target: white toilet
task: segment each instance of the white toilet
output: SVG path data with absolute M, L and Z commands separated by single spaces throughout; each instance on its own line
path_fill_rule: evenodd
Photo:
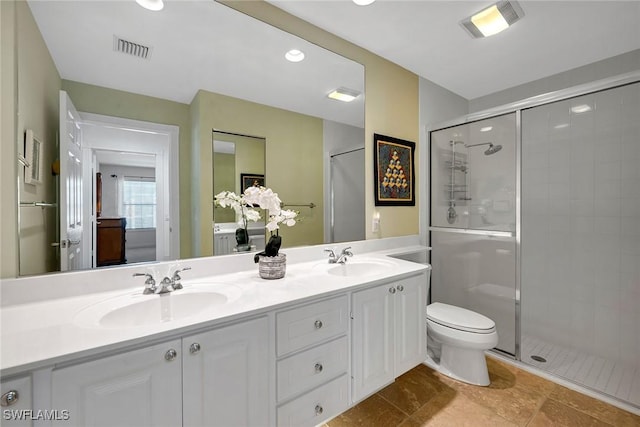
M 494 321 L 478 313 L 463 308 L 441 303 L 433 303 L 427 306 L 427 343 L 428 357 L 424 364 L 439 372 L 450 377 L 473 385 L 488 386 L 490 381 L 487 369 L 484 351 L 495 347 L 499 341 Z

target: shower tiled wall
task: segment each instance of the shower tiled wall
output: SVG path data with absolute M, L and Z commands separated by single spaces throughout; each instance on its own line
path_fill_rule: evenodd
M 629 85 L 522 111 L 522 191 L 521 278 L 522 319 L 521 328 L 523 339 L 528 336 L 640 369 L 640 215 L 640 83 Z

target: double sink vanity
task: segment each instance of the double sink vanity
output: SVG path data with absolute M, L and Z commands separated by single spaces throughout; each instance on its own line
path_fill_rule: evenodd
M 251 254 L 207 258 L 33 278 L 2 280 L 1 355 L 3 425 L 187 426 L 218 425 L 222 426 L 315 425 L 325 422 L 381 388 L 426 359 L 426 311 L 429 266 L 397 258 L 398 254 L 426 254 L 426 248 L 418 245 L 416 236 L 352 243 L 354 255 L 343 264 L 328 262 L 322 246 L 287 249 L 287 275 L 281 280 L 261 280 Z M 163 294 L 144 294 L 145 277 L 133 277 L 133 273 L 152 273 L 158 279 L 184 266 L 192 269 L 182 273 L 182 288 Z

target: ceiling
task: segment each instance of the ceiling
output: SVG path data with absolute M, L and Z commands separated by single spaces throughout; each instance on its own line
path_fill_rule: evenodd
M 368 6 L 357 6 L 350 0 L 266 0 L 278 7 L 315 25 L 354 43 L 468 99 L 472 99 L 640 48 L 640 1 L 543 1 L 519 0 L 525 17 L 503 32 L 485 39 L 474 39 L 459 25 L 460 21 L 494 2 L 490 1 L 378 0 Z
M 364 128 L 364 95 L 349 104 L 327 98 L 326 94 L 339 87 L 346 87 L 364 93 L 364 69 L 361 65 L 211 0 L 165 0 L 165 8 L 157 13 L 142 8 L 133 0 L 106 0 L 28 0 L 28 4 L 60 75 L 64 79 L 190 104 L 200 89 Z M 149 59 L 142 59 L 114 51 L 114 35 L 152 48 Z M 284 59 L 285 52 L 293 48 L 304 50 L 307 59 L 299 63 L 292 63 Z

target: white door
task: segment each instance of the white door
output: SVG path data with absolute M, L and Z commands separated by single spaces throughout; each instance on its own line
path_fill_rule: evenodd
M 270 379 L 269 336 L 268 318 L 263 317 L 257 319 L 183 338 L 183 362 L 184 426 L 221 426 L 225 427 L 244 426 L 269 426 Z
M 60 196 L 59 201 L 60 223 L 60 271 L 76 270 L 90 267 L 90 265 L 84 265 L 82 253 L 83 241 L 83 204 L 82 136 L 80 117 L 71 100 L 65 91 L 60 91 L 60 127 L 59 150 L 60 172 Z
M 357 402 L 394 380 L 394 297 L 396 292 L 394 284 L 386 284 L 354 293 L 352 299 L 353 305 L 352 350 L 353 360 L 352 372 L 353 380 L 353 401 Z
M 396 315 L 395 376 L 397 377 L 421 363 L 426 359 L 426 315 L 427 293 L 427 277 L 424 273 L 419 276 L 406 279 L 396 284 L 395 309 Z
M 167 426 L 173 427 L 182 425 L 182 412 L 180 339 L 53 371 L 52 378 L 52 408 L 69 410 L 70 419 L 52 424 L 62 426 L 124 427 Z

